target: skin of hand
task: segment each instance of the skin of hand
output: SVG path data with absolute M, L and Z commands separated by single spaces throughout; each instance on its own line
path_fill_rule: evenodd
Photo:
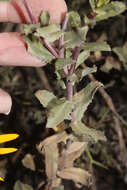
M 5 66 L 25 66 L 40 67 L 45 65 L 46 63 L 45 62 L 40 60 L 28 53 L 26 44 L 23 40 L 20 34 L 21 33 L 0 33 L 0 65 Z M 44 10 L 49 12 L 51 20 L 51 23 L 59 23 L 63 20 L 64 16 L 67 11 L 67 7 L 65 1 L 63 0 L 27 0 L 32 10 L 33 15 L 38 23 L 39 17 L 42 12 Z M 0 22 L 4 22 L 23 23 L 30 23 L 30 19 L 26 9 L 24 5 L 24 1 L 22 0 L 13 0 L 9 2 L 1 1 L 0 2 Z M 0 106 L 0 113 L 8 114 L 11 108 L 12 102 L 11 98 L 7 93 L 2 90 L 0 90 Z

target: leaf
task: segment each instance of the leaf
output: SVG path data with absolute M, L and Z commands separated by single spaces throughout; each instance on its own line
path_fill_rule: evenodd
M 85 126 L 85 124 L 83 124 L 83 123 L 79 121 L 80 122 L 74 123 L 76 124 L 71 124 L 71 127 L 74 133 L 78 138 L 79 136 L 79 140 L 84 141 L 91 141 L 98 142 L 99 140 L 106 141 L 106 136 L 105 138 L 104 133 L 98 130 L 92 129 Z
M 10 153 L 17 151 L 17 148 L 0 148 L 0 155 L 2 155 Z
M 50 24 L 50 25 L 43 27 L 37 28 L 36 32 L 37 30 L 36 36 L 38 36 L 42 37 L 48 42 L 53 42 L 60 38 L 60 37 L 63 33 L 61 30 L 60 25 L 56 24 Z
M 113 51 L 116 53 L 120 60 L 121 61 L 124 63 L 127 63 L 127 43 L 126 41 L 123 47 L 117 47 L 113 48 Z
M 80 27 L 77 28 L 78 34 L 80 35 L 81 39 L 85 41 L 86 40 L 86 36 L 88 32 L 89 28 L 87 25 L 86 26 Z
M 65 58 L 67 59 L 62 58 L 58 58 L 55 64 L 55 67 L 56 71 L 61 70 L 66 66 L 70 66 L 75 63 L 74 62 L 72 59 L 73 58 Z
M 121 68 L 121 64 L 119 62 L 115 62 L 113 58 L 111 57 L 107 57 L 105 62 L 103 66 L 101 66 L 101 71 L 108 73 L 110 72 L 110 70 L 114 68 L 115 69 L 120 70 Z
M 39 26 L 40 28 L 40 24 L 38 23 L 36 24 L 24 24 L 23 27 L 25 35 L 26 35 L 33 33 Z
M 120 14 L 126 10 L 126 6 L 123 2 L 115 1 L 113 2 L 112 0 L 112 2 L 106 5 L 95 10 L 97 14 L 97 16 L 95 18 L 96 21 L 105 20 L 103 19 L 108 19 L 108 18 L 116 16 Z
M 91 182 L 91 175 L 86 171 L 82 169 L 78 168 L 70 167 L 71 168 L 66 168 L 61 171 L 57 172 L 57 175 L 62 178 L 65 179 L 69 179 L 75 181 L 73 182 L 81 183 L 83 185 L 89 186 Z
M 103 6 L 109 3 L 111 1 L 109 0 L 98 0 L 96 4 L 96 5 L 98 8 Z
M 14 190 L 32 190 L 34 189 L 30 186 L 26 184 L 24 184 L 19 181 L 17 181 L 14 186 Z
M 87 51 L 93 52 L 94 51 L 111 51 L 111 49 L 109 45 L 108 46 L 107 42 L 88 42 L 90 43 L 86 43 L 82 45 L 82 49 L 86 50 Z
M 41 142 L 38 146 L 38 150 L 41 152 L 44 146 L 48 146 L 54 143 L 59 144 L 57 143 L 64 142 L 71 136 L 69 135 L 64 131 L 63 131 L 58 133 L 54 135 L 52 135 L 52 136 L 47 138 Z
M 41 25 L 44 26 L 49 24 L 50 22 L 50 16 L 48 12 L 49 11 L 42 11 L 42 13 L 40 17 Z
M 9 141 L 14 140 L 20 136 L 17 134 L 2 134 L 4 135 L 0 135 L 0 143 L 8 142 Z
M 79 34 L 74 31 L 68 31 L 70 32 L 65 32 L 64 46 L 66 49 L 71 48 L 72 49 L 76 47 L 77 46 L 79 46 L 84 42 L 81 38 Z
M 44 145 L 45 153 L 45 157 L 46 171 L 47 177 L 50 179 L 52 179 L 56 177 L 56 175 L 58 167 L 58 157 L 59 157 L 57 144 L 55 142 L 49 145 L 45 146 Z
M 59 159 L 59 169 L 62 170 L 64 168 L 73 167 L 74 161 L 78 158 L 79 158 L 81 154 L 82 154 L 85 149 L 87 145 L 87 143 L 85 142 L 73 142 L 69 147 L 68 149 L 63 150 L 63 151 L 60 158 Z
M 82 78 L 88 75 L 97 71 L 97 67 L 95 66 L 91 67 L 87 67 L 84 69 L 78 69 L 76 72 L 76 74 L 80 81 L 81 79 L 82 81 Z
M 54 128 L 64 120 L 64 119 L 68 118 L 69 114 L 71 113 L 74 106 L 73 107 L 73 103 L 68 101 L 63 98 L 56 102 L 56 106 L 55 104 L 54 106 L 50 111 L 46 126 L 46 128 Z
M 68 14 L 69 16 L 69 20 L 72 27 L 80 27 L 81 23 L 81 19 L 79 14 L 78 13 L 74 11 L 70 11 Z
M 31 54 L 39 59 L 40 59 L 46 62 L 51 62 L 54 58 L 54 56 L 45 48 L 40 40 L 35 37 L 34 36 L 32 40 L 31 41 L 28 37 L 24 36 L 23 38 L 27 44 L 28 46 L 28 52 L 32 53 Z
M 64 186 L 60 186 L 58 187 L 53 187 L 52 190 L 64 190 Z
M 80 121 L 83 116 L 83 115 L 86 110 L 88 106 L 92 101 L 93 97 L 95 93 L 99 87 L 103 86 L 102 83 L 101 83 L 97 81 L 95 82 L 90 82 L 84 89 L 77 93 L 73 96 L 73 101 L 75 105 L 74 113 L 73 111 L 75 118 L 78 120 L 76 121 Z
M 25 167 L 30 169 L 34 171 L 35 171 L 36 168 L 35 167 L 34 159 L 33 155 L 29 154 L 26 154 L 24 158 L 22 160 L 23 167 L 24 165 Z
M 52 93 L 46 90 L 38 90 L 35 94 L 36 97 L 44 107 L 47 107 L 50 103 L 52 100 L 56 100 L 57 99 L 55 95 Z
M 85 62 L 85 59 L 86 61 L 89 56 L 90 56 L 90 52 L 86 50 L 85 50 L 81 52 L 78 57 L 77 61 L 76 68 L 81 65 L 81 64 Z

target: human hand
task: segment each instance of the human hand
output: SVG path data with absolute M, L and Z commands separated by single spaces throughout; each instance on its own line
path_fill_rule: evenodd
M 28 52 L 26 48 L 26 44 L 19 33 L 0 33 L 0 65 L 5 66 L 29 66 L 38 67 L 43 66 L 46 64 L 42 59 L 42 61 L 33 56 L 29 53 Z M 33 15 L 35 18 L 37 22 L 38 22 L 40 14 L 44 10 L 48 11 L 50 15 L 52 24 L 53 23 L 60 23 L 62 20 L 67 10 L 67 8 L 64 0 L 27 0 L 32 10 Z M 31 22 L 27 11 L 24 5 L 24 0 L 13 0 L 9 2 L 0 2 L 0 22 L 5 22 L 24 23 L 29 23 Z M 11 106 L 11 97 L 2 90 L 0 90 L 0 105 L 2 105 L 0 108 L 0 113 L 4 113 L 5 114 L 9 113 Z

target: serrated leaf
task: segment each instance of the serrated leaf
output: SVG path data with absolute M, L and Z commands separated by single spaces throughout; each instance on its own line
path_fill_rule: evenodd
M 65 32 L 65 35 L 64 46 L 66 49 L 71 48 L 72 49 L 76 47 L 81 45 L 84 41 L 83 41 L 78 33 L 74 31 L 68 31 L 70 32 Z
M 86 59 L 90 56 L 90 52 L 86 50 L 85 50 L 81 52 L 78 57 L 77 61 L 76 68 L 81 65 L 81 64 L 85 62 Z
M 49 11 L 43 11 L 40 17 L 41 25 L 44 26 L 49 24 L 50 22 L 50 16 L 48 12 Z
M 71 127 L 74 133 L 78 138 L 79 136 L 79 140 L 84 141 L 91 141 L 98 142 L 99 140 L 106 141 L 106 136 L 105 138 L 104 133 L 98 130 L 92 129 L 85 126 L 85 124 L 83 124 L 83 123 L 79 121 L 80 122 L 74 123 L 76 124 L 71 124 Z
M 67 59 L 62 58 L 58 58 L 55 64 L 55 67 L 56 71 L 61 70 L 66 66 L 70 66 L 75 63 L 74 62 L 72 59 L 73 58 L 65 58 Z
M 36 97 L 44 107 L 47 107 L 52 100 L 56 100 L 57 99 L 55 95 L 52 93 L 46 90 L 38 90 L 35 94 Z
M 57 172 L 57 175 L 62 178 L 65 179 L 69 179 L 74 181 L 75 182 L 79 183 L 83 185 L 89 186 L 91 182 L 91 176 L 87 171 L 80 168 L 79 168 L 69 167 L 71 168 L 66 168 L 61 171 Z
M 14 186 L 14 190 L 32 190 L 34 189 L 30 186 L 26 184 L 24 184 L 19 181 L 17 181 Z
M 87 67 L 84 69 L 78 69 L 76 72 L 76 74 L 80 81 L 81 79 L 82 81 L 82 78 L 92 73 L 95 73 L 97 71 L 97 67 L 95 66 L 91 67 Z
M 8 154 L 13 152 L 17 151 L 17 148 L 0 148 L 0 155 Z
M 0 143 L 2 143 L 14 140 L 20 136 L 17 134 L 2 134 L 4 135 L 0 135 Z
M 95 10 L 97 14 L 97 16 L 95 18 L 96 21 L 105 20 L 103 19 L 108 19 L 108 18 L 116 16 L 120 14 L 126 10 L 126 5 L 122 2 L 116 1 L 112 1 L 112 2 L 106 5 Z
M 79 27 L 81 24 L 81 20 L 80 16 L 77 12 L 73 11 L 71 11 L 67 14 L 69 15 L 69 20 L 72 27 Z
M 24 24 L 23 27 L 25 35 L 26 35 L 33 33 L 39 26 L 40 28 L 40 24 L 38 23 L 36 24 Z
M 75 105 L 74 115 L 77 121 L 80 121 L 83 116 L 83 115 L 86 110 L 88 106 L 92 101 L 93 97 L 95 93 L 99 87 L 103 86 L 102 83 L 95 81 L 97 82 L 90 82 L 84 89 L 77 93 L 73 96 L 73 101 Z
M 87 51 L 93 52 L 94 51 L 111 51 L 111 49 L 109 45 L 108 46 L 107 42 L 88 42 L 90 43 L 86 43 L 82 45 L 82 49 L 86 50 Z
M 44 27 L 37 28 L 36 32 L 37 30 L 36 36 L 38 36 L 42 37 L 48 42 L 53 42 L 60 38 L 60 37 L 63 33 L 61 30 L 60 25 L 56 24 L 52 24 Z
M 28 37 L 24 36 L 23 38 L 27 44 L 28 45 L 28 49 L 29 53 L 30 53 L 34 56 L 37 57 L 37 58 L 49 63 L 50 62 L 55 58 L 49 51 L 45 48 L 40 40 L 34 37 L 33 38 L 31 41 Z
M 55 104 L 54 106 L 50 111 L 49 116 L 47 122 L 46 128 L 54 128 L 59 124 L 65 119 L 68 118 L 70 113 L 71 113 L 74 106 L 73 103 L 68 101 L 63 98 L 56 102 L 56 106 Z

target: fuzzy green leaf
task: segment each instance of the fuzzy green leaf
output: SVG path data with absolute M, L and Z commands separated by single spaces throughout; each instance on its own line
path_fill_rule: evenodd
M 78 57 L 77 61 L 76 68 L 80 65 L 85 62 L 86 59 L 90 56 L 90 52 L 86 50 L 85 50 L 81 52 Z
M 78 69 L 76 72 L 76 74 L 80 81 L 81 79 L 82 81 L 82 78 L 92 73 L 95 73 L 97 71 L 97 67 L 95 66 L 91 67 L 87 67 L 84 69 Z
M 96 4 L 96 5 L 98 8 L 103 6 L 109 3 L 111 1 L 109 0 L 98 0 Z
M 55 67 L 56 71 L 61 70 L 66 66 L 70 66 L 75 63 L 74 62 L 72 59 L 73 58 L 69 58 L 63 59 L 65 58 L 61 58 L 57 59 L 57 60 L 55 64 Z
M 111 51 L 111 49 L 109 45 L 108 46 L 107 42 L 88 42 L 90 43 L 86 43 L 82 45 L 82 48 L 87 51 L 93 52 L 94 51 Z
M 104 133 L 98 130 L 92 129 L 85 126 L 85 124 L 83 124 L 83 123 L 79 121 L 80 122 L 74 123 L 76 124 L 71 124 L 71 127 L 74 133 L 78 138 L 79 136 L 79 140 L 84 141 L 91 141 L 98 142 L 100 140 L 106 141 L 106 136 L 105 138 Z
M 97 81 L 95 82 L 91 82 L 82 90 L 74 95 L 73 99 L 74 105 L 75 103 L 75 108 L 74 113 L 73 111 L 75 117 L 77 121 L 80 121 L 83 116 L 83 115 L 86 110 L 88 106 L 92 101 L 93 97 L 95 93 L 99 87 L 103 86 L 102 83 L 101 83 Z
M 39 36 L 45 38 L 46 41 L 49 42 L 53 42 L 60 38 L 60 37 L 63 33 L 60 28 L 60 25 L 56 24 L 51 24 L 51 25 L 43 27 L 37 28 L 36 32 L 37 30 L 36 36 Z
M 50 22 L 50 16 L 48 12 L 47 11 L 43 11 L 40 17 L 41 25 L 44 26 L 49 24 Z
M 69 17 L 69 20 L 72 27 L 79 27 L 81 24 L 81 20 L 80 16 L 77 12 L 73 11 L 72 11 L 68 13 Z
M 39 26 L 40 28 L 40 24 L 38 23 L 36 24 L 24 24 L 23 26 L 25 35 L 27 35 L 33 33 Z
M 77 29 L 79 36 L 80 34 L 81 39 L 85 41 L 86 40 L 86 36 L 88 32 L 89 28 L 88 26 L 84 26 L 82 27 L 78 27 Z
M 83 41 L 78 33 L 74 31 L 70 31 L 65 33 L 64 46 L 66 49 L 71 48 L 72 49 L 76 47 L 76 46 L 80 46 L 84 41 Z
M 63 98 L 61 99 L 60 100 L 56 102 L 56 106 L 55 104 L 54 107 L 50 110 L 49 115 L 47 122 L 46 128 L 54 128 L 59 124 L 65 119 L 68 118 L 70 113 L 71 113 L 74 106 L 72 102 L 67 101 Z
M 47 107 L 52 100 L 56 100 L 57 99 L 55 95 L 52 93 L 46 90 L 38 90 L 35 94 L 35 95 L 40 102 L 44 107 Z
M 121 61 L 124 63 L 127 63 L 127 42 L 126 42 L 123 47 L 117 47 L 113 48 L 113 51 L 116 53 L 120 60 Z
M 28 46 L 28 50 L 31 54 L 39 59 L 40 59 L 46 62 L 51 62 L 54 58 L 54 56 L 45 48 L 40 40 L 34 37 L 33 38 L 31 41 L 28 37 L 24 36 L 24 40 L 25 40 Z
M 112 0 L 112 2 L 106 5 L 95 10 L 97 14 L 97 16 L 95 18 L 96 21 L 105 20 L 103 19 L 108 19 L 109 17 L 113 17 L 118 15 L 125 11 L 126 9 L 126 5 L 122 2 L 117 1 L 113 2 Z

